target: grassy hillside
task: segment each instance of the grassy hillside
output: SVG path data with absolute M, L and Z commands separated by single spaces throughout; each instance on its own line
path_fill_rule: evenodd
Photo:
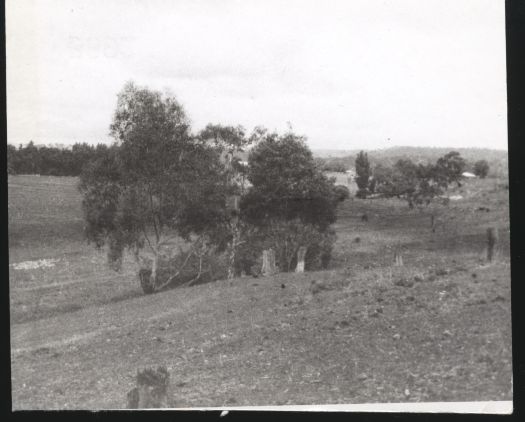
M 142 296 L 131 260 L 126 261 L 121 275 L 105 268 L 105 254 L 82 242 L 80 204 L 74 180 L 14 177 L 9 179 L 10 278 L 13 408 L 122 408 L 138 367 L 166 365 L 172 374 L 171 405 L 180 407 L 423 401 L 511 400 L 511 351 L 508 194 L 504 179 L 469 180 L 449 194 L 462 195 L 464 199 L 423 211 L 409 211 L 405 203 L 394 200 L 348 200 L 342 204 L 336 228 L 338 237 L 331 266 L 327 271 L 259 278 L 246 277 Z M 500 238 L 497 261 L 489 265 L 484 261 L 485 229 L 498 226 Z M 51 264 L 34 268 L 15 265 L 46 257 Z M 394 250 L 401 250 L 405 266 L 393 267 Z M 430 211 L 437 215 L 437 231 L 430 231 Z

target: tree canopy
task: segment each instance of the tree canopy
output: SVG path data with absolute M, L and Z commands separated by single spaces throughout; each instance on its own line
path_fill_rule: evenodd
M 202 233 L 225 218 L 225 205 L 226 196 L 223 171 L 218 151 L 190 134 L 188 120 L 182 107 L 174 97 L 128 83 L 118 95 L 117 106 L 111 126 L 111 133 L 116 141 L 111 153 L 90 164 L 82 174 L 79 187 L 83 195 L 83 204 L 86 220 L 86 235 L 99 246 L 106 243 L 110 246 L 110 261 L 118 262 L 124 248 L 129 247 L 138 255 L 143 248 L 147 248 L 153 255 L 153 281 L 155 277 L 155 268 L 162 253 L 161 249 L 173 234 L 188 239 L 191 233 Z
M 473 170 L 475 175 L 481 178 L 485 178 L 488 174 L 490 168 L 488 162 L 485 160 L 478 160 L 474 165 L 474 166 Z
M 260 135 L 258 143 L 251 151 L 249 156 L 248 179 L 252 186 L 243 200 L 244 211 L 248 219 L 255 224 L 264 224 L 270 219 L 285 220 L 298 219 L 306 224 L 312 224 L 321 230 L 325 229 L 336 220 L 336 206 L 338 197 L 335 192 L 333 181 L 327 178 L 317 166 L 312 154 L 306 145 L 303 138 L 292 133 L 280 136 L 274 133 L 265 133 Z

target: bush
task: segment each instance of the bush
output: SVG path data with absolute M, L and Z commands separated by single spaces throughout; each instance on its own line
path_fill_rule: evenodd
M 308 271 L 312 271 L 324 269 L 327 269 L 331 261 L 334 243 L 336 239 L 336 235 L 334 230 L 328 230 L 327 232 L 323 233 L 309 245 L 305 259 L 305 269 Z
M 475 175 L 481 178 L 485 178 L 488 174 L 489 170 L 489 165 L 487 161 L 485 160 L 479 160 L 474 164 L 474 168 L 473 171 Z
M 262 265 L 262 254 L 265 249 L 271 248 L 275 250 L 276 264 L 280 271 L 285 272 L 295 271 L 297 263 L 297 252 L 301 246 L 306 246 L 305 268 L 308 272 L 327 268 L 331 260 L 334 243 L 336 239 L 335 231 L 331 229 L 322 232 L 313 226 L 296 222 L 283 222 L 278 225 L 274 225 L 268 230 L 259 230 L 243 237 L 247 241 L 237 253 L 235 266 L 237 275 L 243 272 L 256 276 L 260 273 Z
M 342 185 L 338 185 L 334 188 L 338 202 L 342 202 L 349 198 L 350 196 L 350 192 L 348 188 L 346 186 Z
M 226 278 L 227 270 L 225 255 L 212 253 L 206 254 L 200 263 L 199 257 L 193 255 L 187 260 L 187 253 L 180 253 L 169 259 L 163 259 L 159 260 L 155 285 L 158 286 L 165 284 L 172 276 L 172 280 L 165 286 L 171 288 L 183 285 L 187 283 L 196 284 L 201 284 L 217 280 Z M 139 278 L 142 289 L 147 294 L 153 293 L 156 289 L 151 280 L 152 269 L 148 268 L 142 268 L 139 272 Z M 176 275 L 179 270 L 180 274 Z M 203 268 L 199 269 L 200 265 Z

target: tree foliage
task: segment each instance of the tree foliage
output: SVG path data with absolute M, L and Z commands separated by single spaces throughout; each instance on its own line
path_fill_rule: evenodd
M 441 197 L 451 182 L 459 183 L 465 164 L 465 160 L 461 157 L 459 153 L 453 151 L 437 159 L 436 164 L 417 164 L 409 159 L 399 159 L 392 167 L 380 165 L 375 166 L 373 178 L 376 192 L 385 197 L 397 197 L 406 200 L 410 207 L 428 205 L 436 198 Z
M 306 145 L 303 138 L 290 133 L 280 136 L 274 133 L 264 133 L 257 145 L 251 151 L 249 156 L 248 179 L 252 186 L 243 199 L 242 206 L 247 219 L 256 225 L 264 225 L 271 220 L 292 220 L 297 219 L 306 224 L 312 224 L 322 231 L 336 220 L 336 211 L 337 197 L 335 193 L 333 181 L 327 178 L 316 165 L 311 152 Z
M 336 192 L 333 180 L 326 177 L 317 165 L 303 138 L 292 133 L 280 136 L 260 129 L 252 138 L 256 138 L 256 145 L 249 154 L 248 179 L 252 185 L 242 199 L 241 206 L 242 217 L 247 224 L 248 229 L 245 235 L 247 246 L 241 253 L 240 260 L 245 269 L 254 263 L 264 248 L 272 247 L 275 251 L 278 265 L 283 272 L 293 269 L 298 249 L 302 246 L 307 246 L 306 267 L 310 268 L 317 259 L 327 266 L 326 254 L 330 254 L 335 235 L 329 226 L 336 221 L 336 210 L 339 197 Z
M 410 159 L 401 159 L 392 167 L 387 167 L 379 165 L 374 169 L 375 191 L 386 197 L 397 197 L 406 200 L 411 209 L 415 206 L 428 205 L 437 196 L 442 195 L 447 186 L 447 182 L 439 168 L 434 165 L 415 164 Z
M 363 151 L 360 151 L 355 160 L 356 177 L 355 179 L 358 186 L 358 191 L 356 195 L 357 197 L 364 198 L 366 197 L 369 191 L 369 180 L 371 171 L 367 153 Z
M 175 235 L 189 240 L 191 234 L 202 235 L 225 219 L 225 203 L 226 197 L 224 170 L 217 151 L 190 134 L 188 120 L 182 107 L 174 97 L 128 83 L 118 96 L 117 106 L 111 126 L 111 133 L 116 142 L 110 153 L 90 164 L 82 173 L 79 187 L 83 197 L 87 237 L 99 246 L 107 243 L 110 251 L 108 258 L 117 264 L 124 248 L 132 249 L 142 265 L 150 265 L 152 282 L 156 282 L 156 271 L 165 246 Z M 148 259 L 139 256 L 145 248 L 153 256 Z
M 485 160 L 480 160 L 475 162 L 473 170 L 475 175 L 481 178 L 485 178 L 488 174 L 490 168 L 488 162 Z
M 443 178 L 449 183 L 455 182 L 458 186 L 462 186 L 461 185 L 460 181 L 466 165 L 465 161 L 458 151 L 451 151 L 438 159 L 436 163 L 436 171 L 440 173 Z
M 37 146 L 31 141 L 25 146 L 20 145 L 18 148 L 12 145 L 8 144 L 7 151 L 7 162 L 9 174 L 34 174 L 56 176 L 79 176 L 84 166 L 93 161 L 105 155 L 108 150 L 108 146 L 103 144 L 99 144 L 95 146 L 84 143 L 76 143 L 70 148 L 63 148 L 44 146 Z

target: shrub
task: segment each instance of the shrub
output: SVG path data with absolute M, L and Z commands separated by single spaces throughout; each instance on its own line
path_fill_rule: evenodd
M 350 192 L 348 188 L 346 186 L 342 185 L 338 185 L 334 187 L 335 191 L 335 192 L 338 202 L 342 202 L 349 198 L 350 196 Z
M 479 160 L 474 164 L 474 168 L 473 171 L 475 175 L 481 178 L 485 178 L 488 174 L 489 170 L 489 165 L 487 161 L 485 160 Z

